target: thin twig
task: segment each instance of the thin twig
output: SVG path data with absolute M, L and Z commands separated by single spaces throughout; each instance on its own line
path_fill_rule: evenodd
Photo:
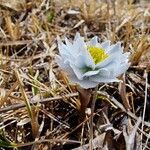
M 97 92 L 99 95 L 103 95 L 104 96 L 109 98 L 111 100 L 109 101 L 112 101 L 117 107 L 118 105 L 118 109 L 119 108 L 128 115 L 132 118 L 136 120 L 137 120 L 140 118 L 138 117 L 130 111 L 127 111 L 121 103 L 114 98 L 110 98 L 108 97 L 109 96 L 99 91 Z M 150 127 L 150 123 L 146 121 L 143 122 L 144 124 L 145 125 L 148 127 Z
M 129 132 L 129 136 L 127 133 L 125 128 L 127 127 L 124 127 L 123 129 L 123 133 L 125 141 L 126 146 L 126 150 L 133 150 L 134 149 L 134 145 L 136 136 L 136 133 L 141 122 L 141 117 L 139 117 L 136 124 L 135 125 L 132 130 L 130 134 Z
M 29 103 L 33 104 L 40 103 L 42 104 L 52 101 L 60 100 L 64 98 L 63 97 L 67 98 L 71 98 L 79 96 L 78 92 L 73 93 L 67 94 L 63 96 L 58 96 L 44 99 L 36 100 Z M 114 98 L 112 99 L 110 98 L 111 101 L 119 108 L 126 113 L 132 118 L 136 120 L 138 120 L 138 117 L 130 111 L 126 111 L 126 110 L 122 104 L 115 99 Z M 8 111 L 14 110 L 25 107 L 25 104 L 13 104 L 15 105 L 8 106 L 4 108 L 2 108 L 0 109 L 0 113 L 4 113 Z M 102 95 L 106 97 L 107 97 L 109 96 L 99 91 L 97 93 L 98 95 Z M 144 121 L 144 125 L 147 125 L 145 126 L 150 127 L 150 123 L 146 121 Z
M 141 129 L 143 132 L 144 124 L 145 115 L 146 109 L 147 97 L 147 93 L 148 85 L 147 87 L 148 83 L 147 73 L 145 70 L 145 93 L 144 106 L 143 114 L 142 121 L 142 125 Z M 142 144 L 143 134 L 141 131 L 141 147 L 142 149 Z M 144 146 L 143 150 L 146 148 Z
M 69 93 L 71 94 L 67 94 L 63 96 L 58 96 L 44 99 L 38 100 L 36 100 L 32 102 L 29 103 L 31 104 L 42 103 L 42 104 L 47 102 L 59 100 L 63 99 L 63 97 L 68 98 L 73 97 L 77 97 L 78 95 L 78 93 Z M 25 107 L 27 105 L 23 104 L 13 104 L 15 105 L 8 106 L 4 108 L 2 108 L 0 109 L 0 113 L 3 113 L 9 111 L 14 110 Z
M 33 115 L 29 100 L 26 93 L 24 89 L 24 85 L 21 79 L 19 72 L 16 70 L 15 69 L 15 73 L 17 80 L 18 81 L 21 92 L 24 99 L 25 104 L 28 111 L 28 114 L 31 119 L 33 119 Z
M 80 144 L 80 142 L 79 141 L 71 140 L 57 139 L 43 139 L 45 140 L 40 140 L 27 143 L 21 144 L 16 145 L 17 148 L 22 147 L 23 147 L 35 144 L 47 142 L 54 143 L 65 143 L 63 142 L 68 143 L 76 143 Z
M 93 117 L 95 106 L 96 99 L 97 95 L 98 86 L 96 86 L 93 92 L 94 92 L 93 95 L 93 97 L 91 105 L 91 111 L 90 124 L 90 142 L 89 149 L 92 150 L 93 148 L 92 144 L 93 138 Z

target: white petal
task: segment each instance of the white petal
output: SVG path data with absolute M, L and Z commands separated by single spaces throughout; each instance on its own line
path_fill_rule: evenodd
M 119 52 L 115 52 L 111 54 L 107 57 L 109 58 L 107 58 L 103 61 L 101 62 L 96 65 L 96 68 L 103 68 L 107 66 L 108 64 L 113 62 L 113 61 L 117 62 L 115 61 L 120 61 L 120 59 L 119 59 L 122 55 L 123 54 Z
M 84 56 L 82 55 L 78 55 L 76 58 L 76 60 L 74 62 L 75 65 L 80 68 L 84 68 L 86 65 L 84 58 Z M 73 62 L 72 61 L 72 63 L 73 63 Z
M 95 68 L 95 64 L 89 52 L 88 52 L 86 44 L 85 45 L 84 41 L 77 39 L 75 43 L 74 41 L 74 50 L 75 48 L 77 52 L 78 50 L 77 54 L 78 52 L 78 55 L 82 55 L 82 58 L 85 63 L 87 67 Z M 75 47 L 76 45 L 76 49 Z
M 120 63 L 118 63 L 115 61 L 112 62 L 104 68 L 109 72 L 109 75 L 108 73 L 106 77 L 110 78 L 113 77 L 111 78 L 118 77 L 116 75 L 116 71 L 119 69 Z
M 78 40 L 76 39 L 81 39 L 83 37 L 81 37 L 79 32 L 77 32 L 75 36 L 74 41 Z
M 87 78 L 83 80 L 79 80 L 76 76 L 70 76 L 70 80 L 74 83 L 75 83 L 79 84 L 82 88 L 87 89 L 96 87 L 99 83 L 91 81 Z
M 74 73 L 80 81 L 81 80 L 83 79 L 83 72 L 80 70 L 82 69 L 80 69 L 74 65 L 72 64 L 70 64 L 71 68 L 73 69 Z
M 65 56 L 69 56 L 70 54 L 70 50 L 69 49 L 64 43 L 59 40 L 58 43 L 58 47 L 60 54 L 60 55 Z
M 129 68 L 130 64 L 131 63 L 127 63 L 120 65 L 120 66 L 116 72 L 116 77 L 117 77 L 122 74 L 126 72 L 125 71 Z
M 95 69 L 95 65 L 94 61 L 88 51 L 86 51 L 83 55 L 83 59 L 85 62 L 86 66 L 91 68 L 94 69 Z
M 112 56 L 108 56 L 108 58 L 107 58 L 103 61 L 97 64 L 96 67 L 97 68 L 103 68 L 113 61 L 115 57 L 114 55 Z
M 72 53 L 71 57 L 72 56 L 71 58 L 70 56 L 70 62 L 71 62 L 80 68 L 83 68 L 85 65 L 85 67 L 89 67 L 94 69 L 95 68 L 95 64 L 91 56 L 87 50 L 86 48 L 79 44 L 80 45 L 76 46 L 76 50 L 75 51 L 75 47 L 72 51 L 72 52 L 76 51 L 75 53 Z M 77 51 L 78 50 L 78 53 Z
M 94 76 L 90 77 L 90 80 L 94 82 L 103 83 L 116 82 L 117 82 L 121 81 L 116 78 L 108 78 L 102 77 L 99 75 Z
M 75 40 L 71 49 L 71 51 L 74 53 L 72 53 L 75 57 L 79 55 L 84 47 L 85 47 L 85 44 L 80 41 L 76 40 L 76 42 Z
M 121 46 L 121 42 L 117 42 L 116 44 L 112 45 L 108 48 L 107 48 L 106 52 L 109 54 L 113 54 L 115 52 L 123 53 L 123 47 Z
M 65 42 L 67 46 L 72 47 L 74 45 L 67 39 L 69 38 L 65 37 Z
M 112 43 L 108 40 L 106 41 L 102 43 L 101 42 L 101 46 L 104 50 L 108 51 L 106 50 L 110 47 L 110 43 Z
M 90 77 L 91 80 L 93 77 L 106 78 L 113 78 L 113 74 L 111 74 L 111 71 L 105 68 L 101 68 L 103 69 L 100 69 L 98 74 L 91 76 Z
M 111 78 L 115 78 L 122 74 L 123 73 L 128 69 L 130 64 L 127 62 L 122 62 L 124 63 L 120 62 L 119 58 L 118 60 L 116 60 L 118 59 L 114 60 L 110 63 L 105 66 L 105 70 L 107 71 L 103 71 L 103 70 L 99 72 L 99 75 L 102 77 Z
M 120 62 L 124 62 L 122 63 L 128 62 L 129 58 L 128 60 L 130 53 L 131 52 L 127 52 L 123 54 L 120 56 Z
M 73 43 L 73 48 L 74 46 L 73 50 L 77 52 L 76 53 L 79 55 L 82 55 L 83 57 L 83 61 L 85 62 L 86 66 L 93 68 L 95 67 L 95 64 L 89 52 L 88 52 L 86 43 L 85 43 L 83 38 L 81 37 L 79 33 L 77 33 L 75 37 L 75 39 Z
M 95 70 L 93 71 L 89 71 L 84 74 L 83 77 L 87 77 L 98 74 L 99 72 L 99 70 Z
M 90 40 L 89 45 L 92 46 L 96 46 L 98 43 L 98 38 L 99 37 L 95 36 Z
M 102 68 L 101 70 L 100 68 L 99 75 L 102 77 L 110 77 L 111 76 L 110 71 L 106 68 Z
M 70 52 L 73 52 L 69 55 L 75 56 L 73 57 L 77 59 L 78 55 L 82 55 L 83 58 L 83 62 L 84 60 L 86 66 L 93 68 L 95 67 L 95 64 L 92 58 L 87 49 L 87 46 L 85 42 L 84 43 L 84 38 L 79 35 L 81 34 L 77 33 L 76 32 L 75 38 L 73 42 L 73 45 L 71 49 L 72 51 Z
M 65 40 L 67 45 L 66 45 L 62 42 L 59 40 L 58 43 L 58 47 L 60 54 L 63 58 L 63 59 L 67 59 L 68 60 L 72 63 L 75 63 L 76 65 L 77 66 L 81 68 L 81 67 L 85 66 L 93 68 L 95 67 L 95 64 L 87 49 L 86 50 L 86 45 L 83 38 L 81 37 L 79 33 L 77 33 L 75 39 L 73 43 L 73 45 L 69 42 L 67 38 Z
M 73 42 L 73 45 L 75 45 L 79 47 L 81 46 L 82 47 L 80 48 L 85 47 L 86 43 L 84 42 L 84 38 L 83 38 L 79 36 L 77 36 Z M 78 37 L 78 38 L 77 39 L 77 37 Z
M 67 72 L 69 74 L 74 74 L 73 70 L 72 69 L 69 64 L 69 62 L 64 61 L 61 57 L 57 55 L 55 61 L 56 59 L 56 61 L 60 68 Z M 66 62 L 66 63 L 65 64 L 65 62 Z
M 59 39 L 58 44 L 58 48 L 61 56 L 57 56 L 56 60 L 59 66 L 64 70 L 69 73 L 70 77 L 73 82 L 77 83 L 82 87 L 86 89 L 95 87 L 98 83 L 102 83 L 117 82 L 119 81 L 116 77 L 123 73 L 128 69 L 130 64 L 128 62 L 129 53 L 124 53 L 123 55 L 123 47 L 121 46 L 121 42 L 119 42 L 115 44 L 110 46 L 110 41 L 106 41 L 102 43 L 98 43 L 98 37 L 96 36 L 92 38 L 89 42 L 85 43 L 84 38 L 79 35 L 81 34 L 77 33 L 74 39 L 73 43 L 71 43 L 66 37 L 65 40 L 65 44 L 61 41 Z M 103 61 L 95 65 L 94 61 L 87 48 L 89 46 L 87 45 L 103 48 L 105 51 L 109 56 Z M 80 68 L 87 68 L 89 67 L 91 71 L 85 71 Z

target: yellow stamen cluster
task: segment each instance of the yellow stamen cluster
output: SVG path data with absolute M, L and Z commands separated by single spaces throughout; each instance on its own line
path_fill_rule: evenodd
M 93 46 L 89 46 L 88 48 L 89 52 L 93 59 L 95 63 L 95 64 L 99 64 L 98 63 L 103 61 L 104 60 L 109 56 L 104 50 L 104 49 L 97 47 Z

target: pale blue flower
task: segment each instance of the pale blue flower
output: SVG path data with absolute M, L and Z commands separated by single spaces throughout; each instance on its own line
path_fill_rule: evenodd
M 128 62 L 129 53 L 123 53 L 123 47 L 121 46 L 121 42 L 117 42 L 116 44 L 111 45 L 109 40 L 102 43 L 98 43 L 98 37 L 96 36 L 92 38 L 89 42 L 85 42 L 83 37 L 81 37 L 79 33 L 77 33 L 73 42 L 70 42 L 66 37 L 65 40 L 65 45 L 62 41 L 58 40 L 58 44 L 59 54 L 56 59 L 57 62 L 61 69 L 62 69 L 67 72 L 69 76 L 71 81 L 78 84 L 82 87 L 86 89 L 90 88 L 94 88 L 96 86 L 100 83 L 118 82 L 119 80 L 116 78 L 123 73 L 128 69 L 130 64 Z

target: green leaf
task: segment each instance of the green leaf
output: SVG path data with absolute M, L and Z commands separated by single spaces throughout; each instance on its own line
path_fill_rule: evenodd
M 50 24 L 54 18 L 54 10 L 53 12 L 52 10 L 48 12 L 46 16 L 47 16 L 47 20 Z
M 6 136 L 0 135 L 0 147 L 3 148 L 8 148 L 10 150 L 10 148 L 14 148 L 18 145 L 17 144 L 12 142 L 5 137 Z

